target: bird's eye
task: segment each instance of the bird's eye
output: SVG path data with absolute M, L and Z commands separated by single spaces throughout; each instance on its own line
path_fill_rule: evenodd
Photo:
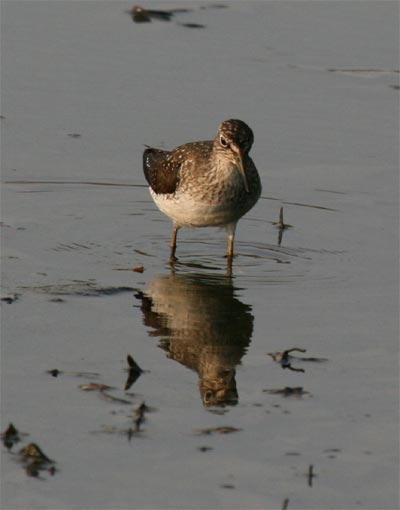
M 229 144 L 228 143 L 226 139 L 222 136 L 220 138 L 220 142 L 223 147 L 228 147 Z

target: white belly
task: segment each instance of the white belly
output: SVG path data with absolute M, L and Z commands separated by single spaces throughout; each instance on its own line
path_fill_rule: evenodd
M 150 189 L 153 198 L 158 208 L 172 220 L 177 225 L 181 227 L 196 227 L 223 226 L 236 221 L 244 214 L 240 209 L 236 208 L 234 203 L 230 202 L 221 204 L 206 204 L 197 202 L 187 195 L 176 196 L 172 194 L 160 195 L 156 194 Z

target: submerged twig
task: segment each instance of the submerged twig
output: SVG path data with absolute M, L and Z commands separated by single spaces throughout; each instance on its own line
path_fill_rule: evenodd
M 132 357 L 132 356 L 128 354 L 127 357 L 128 367 L 128 376 L 124 389 L 125 391 L 129 390 L 134 383 L 145 370 L 141 369 L 139 366 Z
M 316 476 L 313 471 L 313 465 L 311 464 L 309 465 L 308 476 L 308 483 L 309 487 L 312 487 L 313 482 L 313 478 Z
M 283 207 L 280 208 L 280 209 L 278 222 L 272 222 L 273 225 L 276 225 L 279 230 L 278 239 L 278 244 L 280 247 L 282 239 L 283 235 L 283 232 L 285 229 L 292 228 L 292 225 L 286 224 L 284 223 L 283 214 Z
M 290 356 L 290 353 L 295 352 L 299 352 L 303 353 L 308 352 L 304 349 L 295 347 L 280 352 L 280 351 L 273 353 L 268 353 L 269 357 L 270 355 L 274 361 L 280 364 L 283 369 L 287 368 L 293 371 L 304 372 L 305 370 L 300 368 L 296 368 L 292 366 L 291 362 L 324 362 L 328 360 L 326 358 L 308 357 L 300 357 Z

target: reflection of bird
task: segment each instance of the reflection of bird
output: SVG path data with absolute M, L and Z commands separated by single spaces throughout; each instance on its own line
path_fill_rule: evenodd
M 254 138 L 252 130 L 243 121 L 232 119 L 222 123 L 214 141 L 193 142 L 179 146 L 170 152 L 153 148 L 147 148 L 143 155 L 144 174 L 150 186 L 150 192 L 159 209 L 172 219 L 174 227 L 172 235 L 170 261 L 175 261 L 176 240 L 178 229 L 182 227 L 192 227 L 225 226 L 228 232 L 228 263 L 232 261 L 235 231 L 238 220 L 255 205 L 261 193 L 261 184 L 257 170 L 249 154 Z
M 216 278 L 211 280 L 199 275 L 176 275 L 172 274 L 158 277 L 149 284 L 149 289 L 145 294 L 141 293 L 137 295 L 141 300 L 145 324 L 153 329 L 150 336 L 158 336 L 162 338 L 160 346 L 167 351 L 168 356 L 198 373 L 200 380 L 200 391 L 205 405 L 215 405 L 236 404 L 238 399 L 235 377 L 235 366 L 239 364 L 250 341 L 253 328 L 253 319 L 250 306 L 239 301 L 229 280 Z

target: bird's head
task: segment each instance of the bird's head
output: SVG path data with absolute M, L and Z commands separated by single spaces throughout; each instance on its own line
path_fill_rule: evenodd
M 223 122 L 220 126 L 214 142 L 215 149 L 221 154 L 228 158 L 236 164 L 243 178 L 246 191 L 249 192 L 244 165 L 244 158 L 249 152 L 254 140 L 253 132 L 249 126 L 242 121 L 237 119 L 230 119 Z

